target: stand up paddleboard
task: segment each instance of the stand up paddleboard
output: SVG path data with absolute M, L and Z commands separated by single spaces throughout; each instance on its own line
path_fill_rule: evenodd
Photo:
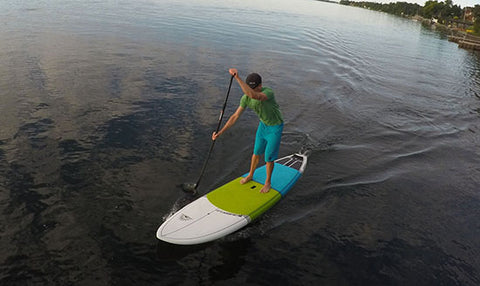
M 203 243 L 217 239 L 232 233 L 247 225 L 273 206 L 288 192 L 304 172 L 308 158 L 302 154 L 293 154 L 276 160 L 272 177 L 272 185 L 269 193 L 259 193 L 266 178 L 266 165 L 256 168 L 252 181 L 240 185 L 240 180 L 248 174 L 233 180 L 190 203 L 168 218 L 157 230 L 157 238 L 170 243 L 187 245 Z

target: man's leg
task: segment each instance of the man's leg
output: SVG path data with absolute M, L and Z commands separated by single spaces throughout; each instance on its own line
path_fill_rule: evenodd
M 252 180 L 254 173 L 255 170 L 258 164 L 260 155 L 257 155 L 253 154 L 251 160 L 251 164 L 249 173 L 247 177 L 241 179 L 240 184 L 244 184 Z
M 251 159 L 251 163 L 249 173 L 246 177 L 241 179 L 240 183 L 243 184 L 247 183 L 248 181 L 252 180 L 255 170 L 259 162 L 259 160 L 260 156 L 264 154 L 265 150 L 265 147 L 267 143 L 265 139 L 263 139 L 263 132 L 265 127 L 264 126 L 262 122 L 259 122 L 258 128 L 257 129 L 254 147 L 254 151 Z
M 268 134 L 266 147 L 265 151 L 266 171 L 266 179 L 263 188 L 259 191 L 262 193 L 268 193 L 271 187 L 271 183 L 272 175 L 274 167 L 274 162 L 278 157 L 279 148 L 283 129 L 283 122 L 282 124 L 274 126 L 269 127 L 269 130 Z
M 273 161 L 271 162 L 266 162 L 266 179 L 264 185 L 264 187 L 259 191 L 262 193 L 268 193 L 271 187 L 271 178 L 273 171 L 274 167 L 274 163 Z

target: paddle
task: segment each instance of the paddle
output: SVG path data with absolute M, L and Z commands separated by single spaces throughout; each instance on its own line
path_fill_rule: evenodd
M 211 154 L 214 147 L 215 143 L 216 140 L 212 140 L 211 146 L 206 159 L 203 166 L 199 177 L 196 183 L 183 183 L 182 185 L 182 189 L 186 192 L 191 192 L 195 193 L 198 186 L 202 178 L 204 173 Z M 216 134 L 220 130 L 221 124 L 224 114 L 232 84 L 234 78 L 233 74 L 230 79 L 230 81 L 228 89 L 224 103 L 219 118 L 216 130 Z

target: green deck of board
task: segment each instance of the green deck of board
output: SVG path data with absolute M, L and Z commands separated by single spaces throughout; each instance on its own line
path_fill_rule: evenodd
M 281 197 L 280 193 L 273 189 L 272 189 L 267 193 L 259 193 L 263 185 L 253 181 L 248 182 L 244 185 L 240 184 L 241 177 L 240 177 L 218 188 L 207 194 L 207 197 L 210 202 L 219 208 L 232 213 L 243 215 L 248 215 L 253 220 L 263 213 L 275 204 Z

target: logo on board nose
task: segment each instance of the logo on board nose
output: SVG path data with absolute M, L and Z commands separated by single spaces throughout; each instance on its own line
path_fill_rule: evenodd
M 180 217 L 181 220 L 185 221 L 192 220 L 192 218 L 187 215 L 186 215 L 182 213 L 182 215 Z

